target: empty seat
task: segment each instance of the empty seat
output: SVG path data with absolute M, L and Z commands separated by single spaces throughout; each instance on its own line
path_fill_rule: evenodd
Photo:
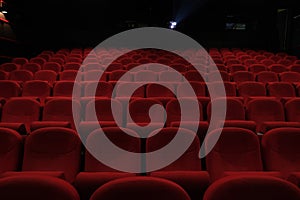
M 136 72 L 134 76 L 135 81 L 139 81 L 143 82 L 150 81 L 157 81 L 158 79 L 158 74 L 152 71 L 146 70 L 143 70 Z
M 191 70 L 189 71 L 188 71 L 184 73 L 184 77 L 189 81 L 191 81 L 204 82 L 205 78 L 206 77 L 204 77 L 196 70 Z
M 171 64 L 170 67 L 179 72 L 183 73 L 187 71 L 187 67 L 185 65 L 181 64 Z
M 291 60 L 285 59 L 281 59 L 283 60 L 278 61 L 278 65 L 279 64 L 283 65 L 287 67 L 291 65 L 292 63 L 293 65 L 293 61 Z
M 256 76 L 256 81 L 264 83 L 273 82 L 278 82 L 279 80 L 277 74 L 274 72 L 266 71 L 262 71 L 264 72 L 259 72 Z
M 81 91 L 80 84 L 78 82 L 70 81 L 56 81 L 53 88 L 53 96 L 58 97 L 56 96 L 67 97 L 72 97 L 73 94 L 75 94 L 77 98 L 78 97 L 81 95 Z M 77 91 L 72 91 L 75 89 Z
M 231 78 L 228 72 L 222 71 L 214 71 L 212 72 L 211 72 L 207 74 L 207 78 L 209 82 L 219 82 L 223 80 L 223 81 L 227 81 L 229 82 Z M 221 77 L 222 80 L 220 80 L 220 75 Z
M 244 71 L 240 71 L 233 73 L 232 76 L 233 81 L 238 83 L 241 82 L 251 81 L 255 81 L 255 77 L 253 73 L 252 72 Z
M 206 87 L 205 83 L 198 82 L 194 81 L 192 81 L 188 83 L 179 83 L 177 87 L 177 97 L 192 97 L 194 96 L 188 93 L 188 88 L 191 87 L 194 91 L 196 96 L 199 97 L 205 97 L 206 95 Z
M 207 169 L 212 179 L 215 180 L 232 173 L 252 171 L 252 172 L 259 171 L 263 171 L 261 156 L 260 147 L 260 143 L 257 135 L 253 132 L 249 130 L 241 128 L 226 127 L 224 128 L 215 130 L 211 132 L 206 136 L 207 140 L 205 144 L 206 149 L 211 149 L 210 145 L 213 144 L 216 139 L 217 134 L 221 134 L 216 144 L 215 145 L 206 157 L 206 163 Z
M 16 200 L 22 199 L 39 200 L 41 199 L 46 200 L 60 199 L 67 200 L 80 200 L 78 193 L 72 185 L 62 180 L 56 178 L 44 176 L 33 176 L 30 175 L 26 176 L 16 176 L 0 179 L 0 194 L 1 198 L 5 199 Z
M 0 173 L 2 173 L 8 171 L 13 171 L 17 170 L 20 163 L 21 156 L 22 140 L 22 136 L 17 132 L 13 130 L 6 128 L 2 128 L 1 126 L 0 131 L 0 164 Z
M 68 62 L 64 64 L 63 69 L 64 70 L 79 70 L 81 66 L 81 64 L 80 63 L 72 62 Z
M 83 77 L 84 81 L 107 81 L 107 76 L 106 72 L 105 72 L 101 70 L 91 70 L 89 71 L 83 72 Z
M 47 81 L 51 84 L 53 84 L 57 79 L 57 73 L 55 71 L 49 70 L 42 70 L 37 72 L 36 72 L 34 76 L 35 81 L 36 80 L 40 80 Z
M 111 72 L 117 70 L 123 70 L 124 68 L 124 66 L 122 64 L 118 63 L 113 63 L 109 65 L 106 69 L 107 72 Z
M 15 97 L 19 96 L 21 92 L 21 88 L 19 84 L 17 82 L 9 80 L 0 80 L 0 89 L 1 87 L 0 93 L 0 97 L 5 98 Z
M 79 171 L 80 161 L 81 141 L 77 133 L 73 130 L 65 128 L 53 127 L 49 127 L 47 128 L 42 128 L 31 133 L 26 139 L 24 149 L 24 155 L 22 168 L 22 172 L 18 172 L 21 173 L 32 172 L 33 175 L 35 171 L 39 174 L 44 174 L 40 171 L 45 171 L 45 175 L 50 172 L 55 176 L 59 175 L 58 177 L 64 177 L 66 181 L 73 182 L 75 177 Z M 6 176 L 10 176 L 8 172 Z M 62 176 L 59 174 L 64 174 Z
M 43 99 L 50 96 L 51 92 L 51 87 L 47 81 L 33 80 L 35 81 L 28 81 L 24 83 L 23 88 L 22 96 L 25 97 L 37 97 Z
M 126 78 L 123 77 L 123 81 L 126 81 L 131 82 L 132 80 L 132 74 L 130 73 L 126 70 L 114 70 L 116 71 L 112 71 L 109 75 L 109 81 L 111 82 L 115 82 L 119 81 L 122 77 L 122 76 L 126 74 L 126 76 Z M 125 73 L 129 73 L 127 74 Z
M 112 200 L 127 199 L 142 199 L 146 200 L 161 199 L 184 200 L 190 200 L 190 198 L 186 192 L 180 186 L 173 182 L 166 180 L 158 178 L 150 177 L 132 177 L 128 178 L 124 178 L 112 181 L 104 185 L 95 191 L 90 200 L 97 200 L 108 199 Z
M 265 85 L 263 83 L 255 82 L 243 82 L 238 85 L 238 92 L 239 96 L 245 97 L 262 96 L 266 96 L 266 92 Z
M 26 63 L 28 63 L 28 59 L 23 57 L 16 57 L 18 58 L 14 58 L 13 57 L 12 62 L 21 66 L 22 66 Z
M 210 83 L 210 87 L 213 93 L 217 94 L 219 90 L 220 91 L 223 86 L 225 88 L 226 96 L 231 97 L 231 96 L 234 97 L 237 95 L 236 88 L 236 83 L 225 81 L 223 82 L 216 82 Z
M 295 172 L 300 172 L 300 163 L 299 159 L 294 159 L 299 157 L 300 153 L 299 149 L 300 135 L 300 128 L 292 128 L 286 127 L 288 128 L 279 128 L 271 130 L 264 134 L 262 138 L 262 143 L 263 157 L 265 164 L 265 169 L 269 171 L 277 171 L 281 172 L 282 176 L 286 178 L 288 177 L 290 173 Z
M 154 130 L 155 130 L 164 126 L 164 123 L 165 117 L 164 113 L 157 111 L 162 111 L 157 109 L 156 109 L 151 112 L 152 116 L 151 120 L 149 116 L 150 108 L 155 105 L 156 106 L 161 106 L 162 108 L 163 104 L 159 101 L 151 98 L 146 99 L 142 99 L 138 98 L 140 99 L 135 99 L 129 102 L 129 110 L 127 113 L 127 128 L 130 128 L 143 136 L 148 135 Z
M 278 82 L 276 83 L 270 83 L 267 85 L 267 89 L 269 94 L 269 96 L 280 97 L 295 97 L 296 95 L 295 89 L 293 85 L 291 83 L 283 82 Z
M 296 72 L 284 72 L 279 75 L 281 81 L 284 82 L 300 82 L 300 73 Z
M 279 64 L 273 64 L 268 67 L 270 71 L 277 73 L 281 73 L 289 70 L 288 69 L 286 66 Z
M 237 200 L 243 199 L 244 200 L 252 200 L 256 199 L 273 200 L 279 200 L 283 199 L 296 200 L 300 198 L 300 190 L 294 185 L 284 180 L 275 177 L 254 175 L 245 176 L 241 176 L 237 176 L 227 177 L 219 180 L 215 182 L 209 187 L 205 193 L 203 200 L 220 200 L 224 199 Z
M 247 67 L 245 65 L 239 64 L 234 64 L 229 67 L 229 72 L 232 73 L 240 71 L 247 71 Z
M 231 65 L 237 64 L 241 64 L 241 62 L 239 60 L 235 59 L 230 59 L 226 61 L 227 66 L 230 68 Z
M 104 67 L 98 63 L 86 63 L 83 68 L 84 71 L 86 72 L 94 70 L 104 70 Z
M 23 98 L 19 97 L 21 98 L 13 98 L 8 100 L 3 107 L 2 113 L 2 117 L 1 122 L 12 123 L 23 123 L 25 124 L 28 131 L 29 131 L 30 124 L 34 121 L 38 121 L 40 117 L 40 103 L 34 99 L 28 98 Z
M 79 102 L 70 98 L 66 97 L 57 97 L 47 101 L 43 110 L 43 114 L 42 119 L 43 121 L 38 122 L 33 122 L 31 125 L 31 130 L 34 130 L 45 127 L 49 127 L 53 126 L 60 127 L 70 127 L 75 128 L 75 124 L 79 124 L 81 111 L 81 106 Z
M 124 83 L 119 83 L 116 87 L 115 96 L 116 98 L 123 97 L 129 98 L 132 97 L 141 97 L 141 98 L 145 97 L 145 88 L 144 86 L 138 87 L 139 85 L 138 83 L 130 82 L 122 82 Z M 135 89 L 136 87 L 136 89 L 130 97 L 128 93 L 130 91 L 133 91 Z
M 22 69 L 30 71 L 33 73 L 35 73 L 40 70 L 41 70 L 41 65 L 40 65 L 36 63 L 26 63 L 20 68 Z
M 9 78 L 10 80 L 19 81 L 25 82 L 28 81 L 33 80 L 34 76 L 32 72 L 27 70 L 15 70 L 11 72 L 10 71 Z
M 290 66 L 290 71 L 295 72 L 296 72 L 300 73 L 300 61 L 299 59 L 299 64 L 294 64 Z
M 90 102 L 86 105 L 85 114 L 85 120 L 88 121 L 96 121 L 102 126 L 100 127 L 105 127 L 122 126 L 123 124 L 123 119 L 122 106 L 120 102 L 114 99 L 101 99 L 97 98 L 94 102 Z M 112 110 L 113 107 L 116 111 L 115 115 L 113 115 Z M 93 111 L 94 110 L 96 111 L 96 115 L 92 115 Z
M 263 71 L 267 71 L 267 66 L 266 66 L 262 64 L 253 64 L 249 66 L 248 69 L 250 71 L 254 73 L 258 73 Z
M 31 58 L 30 61 L 30 63 L 36 63 L 42 66 L 43 64 L 47 62 L 44 58 L 38 57 L 34 57 L 36 58 Z
M 175 97 L 175 89 L 173 85 L 172 84 L 164 83 L 163 85 L 155 84 L 148 84 L 146 87 L 146 97 L 149 98 L 156 99 L 162 102 L 164 106 L 170 99 L 171 99 Z
M 292 122 L 300 122 L 300 112 L 299 108 L 300 104 L 300 99 L 298 98 L 293 98 L 291 99 L 285 103 L 286 119 L 287 121 Z
M 182 80 L 182 75 L 177 72 L 169 71 L 162 71 L 164 72 L 159 72 L 159 81 L 164 82 L 181 82 Z
M 44 62 L 42 69 L 45 70 L 51 70 L 57 73 L 61 72 L 62 69 L 61 64 L 54 62 L 46 62 L 45 64 Z
M 60 66 L 64 65 L 65 61 L 64 59 L 60 57 L 55 56 L 51 58 L 50 57 L 49 62 L 54 63 L 56 63 L 60 65 Z
M 19 65 L 14 63 L 5 63 L 0 65 L 0 70 L 2 70 L 8 72 L 9 72 L 19 69 Z
M 66 70 L 62 72 L 60 72 L 59 77 L 60 80 L 63 81 L 75 81 L 75 80 L 77 76 L 77 80 L 81 81 L 81 72 L 79 72 L 76 70 Z
M 261 63 L 267 66 L 269 66 L 276 63 L 274 62 L 276 61 L 274 61 L 270 59 L 265 59 L 261 61 Z
M 105 97 L 110 98 L 112 97 L 113 89 L 113 85 L 112 87 L 111 83 L 100 81 L 102 82 L 94 82 L 90 81 L 85 83 L 84 93 L 84 97 L 95 97 L 93 96 L 100 97 Z
M 256 122 L 257 126 L 257 131 L 261 133 L 265 131 L 265 129 L 268 129 L 268 122 L 272 122 L 277 123 L 284 122 L 285 120 L 285 115 L 283 105 L 279 101 L 272 98 L 257 98 L 259 99 L 254 99 L 248 102 L 246 106 L 246 115 L 248 120 L 251 120 Z
M 86 134 L 87 136 L 85 144 L 87 150 L 85 152 L 85 160 L 84 171 L 78 174 L 74 183 L 79 193 L 82 200 L 88 200 L 93 193 L 97 188 L 110 181 L 115 179 L 133 176 L 136 175 L 132 173 L 128 173 L 120 171 L 115 167 L 113 168 L 109 166 L 109 163 L 103 163 L 99 161 L 99 153 L 105 153 L 101 155 L 110 154 L 108 149 L 103 148 L 101 144 L 103 141 L 103 137 L 107 137 L 110 141 L 118 147 L 126 151 L 123 152 L 119 152 L 114 159 L 116 160 L 120 159 L 122 161 L 128 157 L 126 150 L 130 152 L 139 153 L 141 152 L 141 145 L 140 140 L 137 133 L 129 129 L 123 128 L 121 129 L 117 127 L 103 127 L 105 128 L 90 131 L 86 129 L 81 130 L 80 134 Z M 140 165 L 139 161 L 131 159 L 126 161 L 123 165 L 123 167 L 134 169 L 138 168 Z
M 249 67 L 251 65 L 256 64 L 259 62 L 255 59 L 248 59 L 244 60 L 244 65 L 245 63 L 246 67 Z
M 0 80 L 7 80 L 9 75 L 9 73 L 2 70 L 0 70 Z

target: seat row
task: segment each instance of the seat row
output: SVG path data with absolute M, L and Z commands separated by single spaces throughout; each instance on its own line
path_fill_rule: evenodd
M 224 126 L 243 127 L 254 131 L 258 133 L 263 133 L 270 129 L 281 127 L 299 127 L 300 119 L 297 110 L 300 105 L 300 98 L 293 98 L 284 103 L 275 98 L 270 97 L 261 98 L 263 97 L 252 98 L 244 102 L 239 98 L 222 98 L 216 99 L 211 102 L 206 99 L 198 99 L 182 98 L 178 99 L 154 98 L 115 99 L 103 98 L 89 99 L 80 102 L 69 98 L 62 98 L 53 98 L 47 101 L 43 107 L 36 99 L 28 98 L 12 98 L 5 103 L 2 107 L 2 113 L 0 126 L 14 128 L 16 131 L 25 126 L 27 131 L 39 129 L 39 128 L 51 126 L 79 128 L 86 128 L 92 131 L 100 123 L 102 127 L 109 127 L 120 126 L 134 129 L 140 132 L 144 132 L 148 133 L 155 129 L 162 127 L 179 127 L 180 125 L 192 130 L 196 126 L 195 131 L 200 124 L 202 129 L 206 130 L 209 122 L 213 116 L 211 108 L 221 110 L 222 106 L 227 106 L 226 118 L 224 122 Z M 159 105 L 166 109 L 166 115 L 159 110 L 152 111 L 152 119 L 151 124 L 148 114 L 152 105 Z M 185 110 L 189 117 L 181 119 L 181 105 L 183 105 Z M 199 110 L 199 116 L 194 117 L 195 108 Z M 144 125 L 148 125 L 148 129 L 143 129 Z M 203 132 L 197 133 L 203 137 Z M 113 107 L 115 113 L 113 113 L 111 106 Z M 95 108 L 96 113 L 92 114 Z M 212 123 L 220 123 L 214 121 Z
M 212 182 L 217 183 L 225 177 L 231 178 L 249 176 L 269 179 L 287 180 L 299 187 L 300 167 L 298 160 L 293 158 L 299 157 L 300 128 L 278 128 L 267 132 L 261 139 L 253 132 L 246 129 L 229 127 L 215 130 L 207 134 L 207 137 L 203 144 L 206 151 L 211 150 L 207 155 L 205 161 L 199 159 L 200 142 L 193 132 L 187 129 L 165 128 L 158 132 L 153 130 L 152 136 L 144 140 L 137 138 L 138 134 L 131 129 L 109 128 L 98 129 L 91 132 L 86 139 L 85 146 L 88 150 L 84 150 L 84 158 L 81 160 L 81 142 L 79 136 L 74 130 L 55 127 L 49 127 L 34 131 L 24 139 L 24 152 L 22 146 L 22 137 L 12 129 L 0 128 L 1 144 L 1 154 L 0 161 L 6 165 L 1 165 L 0 181 L 15 177 L 20 177 L 25 179 L 29 176 L 42 176 L 54 177 L 65 180 L 74 185 L 82 199 L 89 199 L 99 187 L 109 182 L 120 178 L 142 176 L 161 178 L 173 181 L 184 189 L 191 199 L 201 199 L 209 186 Z M 180 157 L 166 166 L 155 170 L 150 170 L 152 165 L 171 156 L 168 152 L 161 152 L 154 157 L 141 154 L 140 159 L 130 159 L 129 155 L 125 152 L 114 155 L 114 162 L 101 158 L 96 159 L 94 155 L 112 155 L 111 149 L 106 149 L 101 146 L 104 135 L 114 144 L 127 151 L 138 153 L 144 151 L 148 153 L 154 152 L 169 143 L 177 133 L 192 140 L 190 144 Z M 118 159 L 130 171 L 120 171 L 120 166 L 112 165 Z M 220 136 L 215 146 L 210 146 L 218 133 Z M 205 162 L 206 168 L 202 167 Z
M 119 82 L 116 86 L 114 82 L 107 82 L 85 81 L 81 82 L 67 81 L 58 81 L 51 84 L 45 81 L 40 80 L 28 81 L 22 84 L 9 80 L 0 80 L 0 88 L 6 88 L 0 91 L 0 98 L 5 99 L 22 96 L 25 97 L 35 97 L 41 99 L 43 102 L 46 97 L 72 97 L 70 96 L 86 98 L 95 96 L 100 97 L 114 98 L 123 97 L 130 97 L 129 92 L 133 92 L 132 96 L 135 97 L 145 98 L 156 97 L 175 98 L 175 96 L 180 97 L 193 97 L 193 94 L 188 92 L 190 87 L 193 91 L 195 97 L 208 97 L 219 89 L 224 87 L 226 94 L 216 94 L 221 97 L 224 96 L 241 97 L 245 98 L 259 96 L 266 97 L 266 96 L 282 98 L 299 96 L 300 92 L 300 84 L 298 83 L 293 84 L 288 82 L 270 82 L 266 84 L 259 82 L 253 82 L 249 81 L 236 84 L 232 82 L 214 82 L 207 85 L 205 83 L 197 82 L 183 83 L 185 82 L 161 82 L 144 84 L 143 82 Z

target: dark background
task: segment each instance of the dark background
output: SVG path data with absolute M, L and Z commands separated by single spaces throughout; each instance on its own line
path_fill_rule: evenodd
M 108 37 L 125 30 L 138 27 L 151 26 L 168 27 L 169 20 L 175 20 L 179 22 L 177 30 L 190 36 L 196 40 L 204 47 L 233 47 L 263 49 L 274 51 L 285 51 L 299 56 L 300 48 L 300 18 L 293 18 L 300 14 L 299 0 L 286 0 L 282 1 L 276 0 L 231 0 L 227 1 L 221 0 L 131 0 L 127 1 L 105 0 L 6 0 L 5 9 L 9 12 L 4 16 L 10 21 L 9 25 L 0 23 L 0 54 L 5 57 L 18 56 L 25 54 L 33 54 L 44 49 L 51 49 L 81 47 L 94 47 Z M 246 30 L 226 30 L 226 23 L 237 23 L 246 25 Z

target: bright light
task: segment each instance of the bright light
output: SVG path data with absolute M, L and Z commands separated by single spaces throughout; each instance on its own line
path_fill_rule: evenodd
M 7 11 L 2 11 L 3 14 L 7 14 Z
M 176 28 L 177 22 L 173 21 L 170 21 L 170 28 L 172 29 Z

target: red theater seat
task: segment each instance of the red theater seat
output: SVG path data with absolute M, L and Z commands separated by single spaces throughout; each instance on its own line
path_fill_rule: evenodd
M 81 94 L 81 86 L 78 82 L 70 81 L 56 81 L 53 88 L 53 96 L 56 97 L 72 97 L 73 93 L 75 93 L 75 95 L 73 96 L 79 97 Z M 74 89 L 75 91 L 72 90 Z
M 275 72 L 265 71 L 263 72 L 259 72 L 256 76 L 256 81 L 264 83 L 273 82 L 278 82 L 279 80 L 277 74 Z
M 261 176 L 257 175 L 255 176 L 249 175 L 251 176 L 239 176 L 227 177 L 219 180 L 211 185 L 207 190 L 204 196 L 203 200 L 221 200 L 225 199 L 236 200 L 253 200 L 257 199 L 270 200 L 279 200 L 284 199 L 295 200 L 300 199 L 300 191 L 297 187 L 290 183 L 284 180 L 275 177 L 265 176 Z
M 255 82 L 243 82 L 238 85 L 238 90 L 239 96 L 244 97 L 264 96 L 266 96 L 266 92 L 265 85 L 263 83 Z
M 76 70 L 66 70 L 62 72 L 60 72 L 59 76 L 59 80 L 62 81 L 75 81 L 75 80 L 77 76 L 77 80 L 80 81 L 81 81 L 81 72 L 79 72 Z
M 37 72 L 36 72 L 34 76 L 34 79 L 37 80 L 47 81 L 52 85 L 57 79 L 57 73 L 55 71 L 49 70 L 42 70 Z
M 286 179 L 290 173 L 295 172 L 300 172 L 300 160 L 295 158 L 298 158 L 300 154 L 299 144 L 300 140 L 300 128 L 278 128 L 269 131 L 263 135 L 262 140 L 263 157 L 265 165 L 265 169 L 269 171 L 279 171 Z
M 184 200 L 190 200 L 190 198 L 186 192 L 178 185 L 175 183 L 167 180 L 151 177 L 133 177 L 129 178 L 125 178 L 109 182 L 98 189 L 92 196 L 90 200 L 97 200 L 108 199 L 112 200 L 127 199 L 135 200 L 142 199 L 146 200 L 161 199 Z
M 292 98 L 292 99 L 286 102 L 285 105 L 286 116 L 286 120 L 290 122 L 300 122 L 300 109 L 299 111 L 300 105 L 300 98 Z
M 222 71 L 214 71 L 207 74 L 207 80 L 210 82 L 219 82 L 223 80 L 224 81 L 228 81 L 229 82 L 231 78 L 228 72 Z M 221 76 L 221 78 L 222 80 L 220 80 L 219 76 Z
M 50 96 L 51 92 L 51 87 L 49 83 L 46 81 L 34 80 L 32 81 L 28 81 L 24 83 L 23 88 L 22 96 L 25 97 L 37 97 L 43 99 Z
M 31 71 L 29 72 L 35 73 L 36 73 L 36 72 L 41 70 L 41 65 L 40 65 L 36 63 L 25 63 L 21 68 L 21 69 Z
M 280 97 L 296 97 L 296 94 L 294 86 L 290 83 L 284 82 L 279 82 L 275 83 L 270 83 L 267 85 L 267 89 L 269 94 L 269 96 Z
M 244 71 L 239 71 L 232 74 L 232 80 L 237 83 L 242 82 L 251 81 L 255 81 L 255 77 L 253 73 L 252 72 Z
M 17 200 L 21 199 L 40 200 L 40 199 L 47 200 L 59 199 L 64 200 L 80 200 L 79 196 L 77 192 L 72 185 L 62 180 L 55 178 L 44 176 L 23 176 L 19 177 L 17 176 L 12 177 L 0 179 L 0 196 L 4 199 Z
M 284 72 L 279 75 L 280 76 L 280 80 L 283 82 L 300 82 L 300 73 L 296 72 Z
M 205 77 L 204 77 L 196 70 L 191 70 L 186 72 L 185 71 L 184 77 L 189 81 L 203 82 L 205 81 Z
M 175 96 L 175 86 L 170 83 L 164 83 L 163 85 L 157 84 L 153 83 L 155 84 L 148 84 L 146 87 L 146 97 L 158 100 L 162 102 L 164 106 L 168 103 L 168 101 L 174 98 Z M 168 89 L 167 87 L 168 85 Z
M 267 71 L 267 67 L 265 65 L 261 64 L 253 64 L 249 66 L 248 69 L 250 71 L 254 73 L 258 73 L 263 71 Z
M 12 62 L 21 66 L 25 65 L 24 64 L 29 62 L 27 58 L 21 57 L 16 57 L 18 58 L 14 58 L 13 57 Z
M 63 70 L 77 70 L 78 71 L 80 69 L 81 65 L 81 63 L 73 62 L 67 62 L 65 65 L 64 63 Z
M 21 157 L 22 137 L 19 133 L 13 130 L 6 128 L 0 128 L 0 173 L 2 173 L 8 171 L 15 171 L 18 169 L 20 162 Z
M 9 72 L 19 69 L 19 65 L 14 63 L 5 63 L 0 65 L 0 70 L 2 70 L 8 72 Z
M 91 151 L 85 150 L 85 164 L 84 171 L 79 173 L 77 176 L 74 184 L 78 191 L 82 200 L 88 200 L 93 193 L 97 188 L 110 181 L 117 179 L 126 177 L 135 176 L 135 173 L 126 173 L 110 167 L 101 162 L 94 157 L 90 152 Z M 109 127 L 95 130 L 84 134 L 88 135 L 85 144 L 88 149 L 92 149 L 96 156 L 100 152 L 102 152 L 109 155 L 109 150 L 99 145 L 103 139 L 102 138 L 104 135 L 114 144 L 118 147 L 124 150 L 137 153 L 141 152 L 140 140 L 138 137 L 137 133 L 129 129 L 121 129 L 117 127 Z M 126 154 L 124 153 L 118 153 L 117 157 L 113 157 L 116 159 L 120 159 L 125 161 L 124 165 L 128 166 L 132 166 L 132 169 L 136 169 L 141 164 L 136 160 L 124 160 L 126 158 Z M 86 128 L 84 131 L 88 131 Z
M 296 72 L 300 73 L 300 59 L 298 64 L 294 64 L 290 66 L 290 71 L 295 72 Z
M 51 70 L 57 73 L 61 72 L 62 70 L 61 64 L 60 63 L 52 62 L 47 62 L 42 65 L 43 66 L 42 69 L 45 70 Z
M 17 82 L 9 80 L 0 80 L 0 89 L 1 87 L 0 93 L 0 97 L 4 98 L 17 97 L 19 96 L 21 92 L 21 88 L 19 84 Z
M 32 72 L 27 70 L 15 70 L 11 72 L 10 71 L 9 78 L 11 80 L 24 82 L 28 81 L 33 80 L 34 76 Z
M 214 142 L 216 135 L 221 132 L 221 134 L 216 144 L 206 157 L 206 163 L 207 169 L 212 179 L 215 180 L 223 177 L 227 175 L 234 174 L 249 172 L 259 172 L 263 170 L 262 162 L 261 158 L 260 145 L 258 136 L 253 132 L 249 130 L 241 128 L 226 127 L 224 128 L 215 130 L 207 134 L 207 140 L 205 144 L 208 151 L 210 149 L 210 145 L 214 144 Z
M 164 72 L 160 72 L 158 73 L 159 77 L 159 81 L 162 82 L 173 82 L 177 83 L 182 81 L 182 75 L 178 73 L 180 72 L 167 71 L 162 71 Z
M 241 64 L 234 64 L 230 66 L 229 69 L 230 73 L 232 73 L 242 71 L 247 71 L 247 67 L 245 65 Z
M 38 64 L 42 66 L 43 64 L 47 62 L 44 58 L 40 57 L 34 57 L 36 58 L 31 58 L 30 61 L 30 63 L 34 63 Z
M 273 64 L 268 67 L 270 71 L 277 73 L 280 73 L 288 71 L 288 68 L 286 66 L 279 64 Z

